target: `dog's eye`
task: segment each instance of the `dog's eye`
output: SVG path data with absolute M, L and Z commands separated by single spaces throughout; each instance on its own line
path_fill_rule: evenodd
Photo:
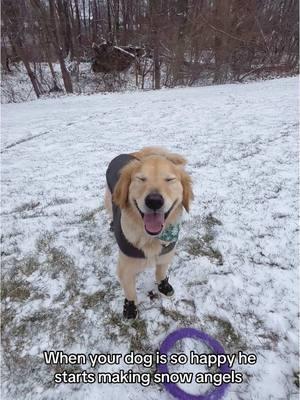
M 172 178 L 166 178 L 165 181 L 168 182 L 174 181 L 177 179 L 174 177 Z
M 137 179 L 143 182 L 147 181 L 146 180 L 146 177 L 137 177 Z

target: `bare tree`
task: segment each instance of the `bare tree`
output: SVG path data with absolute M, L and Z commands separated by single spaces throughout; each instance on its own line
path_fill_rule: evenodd
M 240 81 L 252 75 L 275 73 L 280 74 L 298 72 L 299 38 L 299 5 L 297 0 L 150 0 L 21 0 L 17 2 L 9 0 L 2 0 L 2 38 L 1 42 L 2 68 L 7 71 L 11 69 L 9 61 L 16 55 L 22 59 L 37 96 L 43 91 L 36 75 L 33 63 L 47 62 L 52 75 L 54 86 L 57 85 L 53 64 L 58 61 L 66 92 L 73 92 L 72 78 L 66 66 L 66 57 L 75 62 L 78 80 L 80 61 L 91 59 L 93 55 L 92 42 L 100 45 L 103 38 L 117 46 L 145 48 L 145 59 L 136 63 L 136 84 L 144 86 L 146 77 L 152 73 L 154 89 L 158 89 L 163 85 L 171 86 L 182 85 L 190 85 L 201 82 L 223 83 L 234 80 Z M 138 73 L 143 77 L 140 81 Z
M 158 19 L 159 21 L 160 1 L 158 0 L 149 0 L 150 25 L 151 41 L 153 48 L 154 80 L 154 89 L 160 89 L 161 72 L 160 69 L 160 53 L 159 30 L 159 26 Z
M 24 24 L 19 24 L 19 29 L 16 30 L 15 27 L 16 21 L 24 20 L 24 15 L 22 11 L 24 12 L 25 7 L 25 3 L 21 2 L 17 5 L 15 2 L 11 2 L 8 0 L 2 2 L 2 9 L 4 22 L 7 28 L 8 35 L 11 45 L 15 50 L 17 54 L 23 62 L 31 82 L 36 95 L 39 98 L 41 94 L 40 86 L 37 78 L 35 74 L 31 68 L 27 50 L 25 46 L 25 39 Z

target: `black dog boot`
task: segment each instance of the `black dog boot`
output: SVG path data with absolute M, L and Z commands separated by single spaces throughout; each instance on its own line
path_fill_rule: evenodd
M 125 298 L 123 309 L 123 314 L 124 318 L 129 319 L 136 319 L 137 317 L 137 308 L 134 302 L 135 301 L 130 301 L 126 299 Z
M 172 286 L 170 285 L 168 281 L 168 277 L 165 278 L 165 279 L 161 281 L 158 285 L 158 291 L 164 295 L 168 297 L 170 297 L 174 294 L 174 290 Z
M 110 224 L 110 232 L 114 232 L 113 221 L 111 221 Z

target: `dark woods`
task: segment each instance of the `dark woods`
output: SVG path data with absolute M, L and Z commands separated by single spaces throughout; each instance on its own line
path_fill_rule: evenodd
M 158 89 L 162 86 L 173 87 L 177 85 L 193 85 L 205 80 L 214 83 L 241 81 L 248 77 L 289 74 L 297 71 L 299 38 L 298 29 L 298 0 L 15 0 L 2 0 L 2 36 L 1 40 L 2 62 L 2 72 L 11 73 L 15 63 L 22 61 L 38 98 L 45 90 L 35 71 L 38 64 L 46 63 L 51 73 L 53 84 L 51 90 L 64 90 L 69 93 L 74 91 L 74 80 L 79 79 L 80 63 L 85 62 L 91 63 L 91 74 L 116 74 L 131 69 L 136 78 L 136 86 L 143 88 L 145 79 L 152 79 L 153 88 Z M 59 85 L 53 63 L 59 63 L 63 85 L 63 89 Z

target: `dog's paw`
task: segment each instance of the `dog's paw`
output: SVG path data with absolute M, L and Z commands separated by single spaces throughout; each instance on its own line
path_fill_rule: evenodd
M 134 301 L 130 301 L 126 299 L 125 298 L 123 309 L 123 315 L 125 319 L 136 319 L 138 314 L 136 305 L 135 305 Z
M 110 225 L 110 229 L 109 227 L 110 232 L 114 232 L 113 220 L 112 222 L 111 220 Z
M 165 278 L 165 279 L 161 281 L 158 285 L 158 291 L 165 296 L 169 297 L 173 296 L 174 292 L 174 291 L 173 287 L 169 284 L 168 279 L 168 277 Z

